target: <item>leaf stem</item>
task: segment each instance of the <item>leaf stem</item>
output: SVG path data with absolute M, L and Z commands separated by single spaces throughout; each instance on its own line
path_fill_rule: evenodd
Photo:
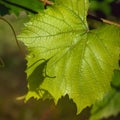
M 120 24 L 109 20 L 103 19 L 105 18 L 100 18 L 90 14 L 89 13 L 87 17 L 101 22 L 104 23 L 117 26 L 118 27 L 120 27 Z

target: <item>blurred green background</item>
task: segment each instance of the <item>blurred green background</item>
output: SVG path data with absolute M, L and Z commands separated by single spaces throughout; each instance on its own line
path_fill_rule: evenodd
M 62 97 L 56 106 L 53 100 L 44 100 L 46 101 L 41 100 L 37 101 L 32 99 L 26 103 L 24 103 L 24 100 L 16 100 L 17 97 L 25 95 L 27 91 L 27 83 L 25 71 L 27 62 L 23 56 L 22 56 L 18 47 L 16 43 L 14 34 L 9 25 L 4 21 L 0 19 L 0 120 L 88 120 L 90 113 L 90 108 L 88 108 L 84 109 L 82 113 L 77 115 L 77 109 L 75 104 L 68 96 Z M 12 4 L 8 3 L 8 1 L 25 7 L 34 10 L 32 11 L 40 12 L 44 8 L 42 3 L 37 0 L 0 0 L 0 16 L 1 16 L 7 20 L 13 27 L 17 35 L 19 34 L 24 27 L 24 24 L 29 21 L 30 17 L 34 15 L 34 14 L 22 8 Z M 120 18 L 120 0 L 90 0 L 90 6 L 89 13 L 93 14 L 97 16 L 106 18 L 119 22 Z M 26 55 L 28 53 L 27 52 L 26 48 L 23 43 L 19 41 L 19 43 Z M 117 117 L 111 117 L 107 119 L 111 120 L 120 120 L 119 116 Z M 93 25 L 93 26 L 97 26 L 98 24 L 96 21 Z M 92 21 L 89 22 L 92 23 Z

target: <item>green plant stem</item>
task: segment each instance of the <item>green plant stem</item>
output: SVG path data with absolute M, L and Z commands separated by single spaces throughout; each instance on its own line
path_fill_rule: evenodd
M 4 2 L 11 5 L 25 10 L 31 13 L 35 14 L 39 13 L 38 12 L 31 9 L 18 4 L 11 2 L 7 0 L 1 0 Z
M 13 27 L 5 18 L 1 17 L 0 18 L 1 20 L 8 24 L 13 32 L 15 39 L 17 45 L 22 55 L 24 56 L 24 53 L 21 47 L 20 46 L 18 41 L 17 38 L 15 31 Z

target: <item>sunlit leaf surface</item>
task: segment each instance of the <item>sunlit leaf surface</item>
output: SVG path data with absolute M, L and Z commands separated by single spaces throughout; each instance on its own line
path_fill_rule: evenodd
M 25 100 L 28 100 L 31 96 L 38 99 L 44 96 L 46 97 L 51 96 L 57 102 L 60 97 L 64 95 L 68 94 L 73 100 L 76 104 L 79 112 L 84 108 L 91 105 L 97 100 L 102 98 L 104 94 L 109 90 L 110 86 L 110 82 L 113 74 L 113 70 L 118 67 L 118 61 L 120 50 L 120 29 L 116 27 L 111 25 L 107 25 L 97 29 L 89 30 L 86 19 L 88 7 L 88 0 L 57 0 L 55 5 L 41 13 L 32 18 L 30 22 L 26 26 L 26 27 L 22 33 L 18 38 L 23 41 L 28 48 L 29 52 L 27 56 L 28 66 L 27 72 L 28 82 L 28 88 L 29 90 Z

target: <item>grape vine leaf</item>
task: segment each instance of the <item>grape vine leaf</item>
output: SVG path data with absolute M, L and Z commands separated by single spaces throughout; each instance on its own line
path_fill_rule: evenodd
M 92 109 L 92 114 L 90 120 L 99 120 L 103 118 L 107 118 L 111 116 L 117 116 L 118 114 L 119 112 L 120 114 L 120 99 L 119 101 L 120 97 L 120 70 L 114 70 L 114 74 L 111 84 L 112 84 L 112 88 L 104 97 L 102 101 L 97 101 L 96 104 L 95 103 Z
M 27 72 L 28 82 L 28 88 L 29 90 L 25 100 L 27 100 L 31 97 L 38 99 L 45 95 L 45 97 L 48 95 L 54 98 L 56 103 L 60 97 L 68 94 L 71 99 L 76 103 L 77 107 L 77 111 L 80 112 L 84 108 L 93 104 L 97 100 L 101 99 L 106 92 L 110 89 L 110 82 L 112 78 L 113 70 L 118 67 L 118 60 L 120 52 L 120 29 L 113 25 L 105 25 L 97 29 L 89 30 L 86 18 L 89 4 L 88 0 L 57 0 L 54 5 L 46 10 L 39 14 L 34 16 L 26 26 L 22 33 L 18 37 L 18 39 L 23 41 L 28 48 L 29 52 L 26 58 L 28 62 L 27 66 L 28 66 Z

